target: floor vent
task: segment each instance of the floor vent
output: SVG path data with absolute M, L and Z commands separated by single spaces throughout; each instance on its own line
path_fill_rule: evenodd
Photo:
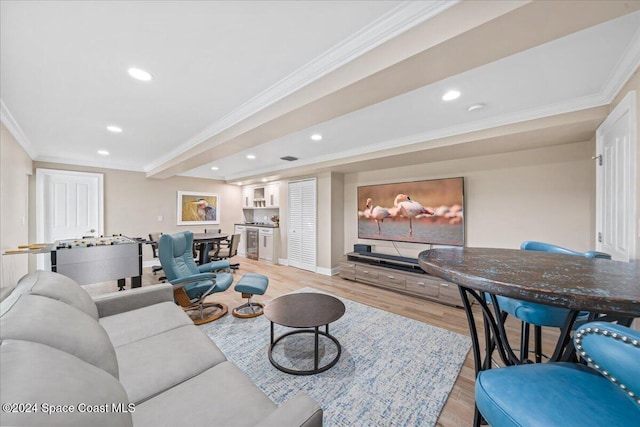
M 282 159 L 280 160 L 289 161 L 294 161 L 298 160 L 298 158 L 293 156 L 285 156 L 280 158 Z

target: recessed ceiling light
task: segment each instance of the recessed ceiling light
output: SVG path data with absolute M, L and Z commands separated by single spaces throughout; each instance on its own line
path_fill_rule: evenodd
M 97 152 L 98 154 L 103 156 L 107 156 L 109 155 L 109 151 L 105 150 L 98 150 Z
M 212 166 L 211 169 L 211 170 L 215 171 L 220 169 L 216 166 Z
M 485 107 L 485 104 L 481 103 L 477 103 L 477 104 L 470 105 L 467 109 L 469 112 L 482 109 Z
M 129 68 L 128 71 L 129 75 L 134 78 L 141 81 L 148 81 L 152 80 L 152 77 L 150 73 L 144 70 L 137 68 Z
M 313 141 L 319 141 L 323 139 L 321 138 L 323 138 L 321 134 L 314 134 L 310 136 Z
M 256 156 L 252 154 L 248 154 L 246 157 L 247 159 L 251 159 L 252 160 L 256 158 Z
M 450 90 L 442 96 L 442 100 L 447 101 L 455 100 L 455 99 L 459 98 L 461 94 L 459 91 L 455 90 Z
M 267 179 L 266 178 L 262 178 L 261 182 L 262 181 L 263 182 L 267 182 Z
M 120 133 L 122 132 L 122 128 L 119 127 L 114 125 L 110 125 L 106 127 L 107 130 L 113 133 Z
M 237 185 L 241 186 L 242 184 L 242 182 L 238 182 Z

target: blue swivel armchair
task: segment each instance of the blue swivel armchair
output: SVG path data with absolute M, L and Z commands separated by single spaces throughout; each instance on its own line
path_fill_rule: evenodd
M 534 351 L 536 363 L 540 363 L 542 359 L 542 327 L 563 327 L 570 313 L 568 309 L 557 307 L 505 297 L 497 296 L 498 304 L 501 310 L 521 320 L 522 324 L 522 334 L 520 352 L 521 361 L 527 360 L 529 337 L 529 325 L 534 325 Z M 548 243 L 533 241 L 526 241 L 521 244 L 520 250 L 526 250 L 580 256 L 591 258 L 611 259 L 611 255 L 596 251 L 580 252 L 571 250 Z M 576 320 L 576 325 L 588 321 L 589 312 L 580 312 Z
M 193 241 L 193 232 L 187 231 L 171 235 L 165 234 L 161 235 L 158 244 L 159 259 L 168 281 L 174 286 L 174 297 L 177 303 L 181 305 L 193 319 L 195 324 L 201 324 L 213 321 L 225 315 L 228 311 L 228 307 L 221 303 L 204 303 L 204 299 L 211 294 L 227 290 L 233 282 L 233 277 L 229 272 L 229 261 L 221 260 L 197 266 L 192 253 Z M 198 316 L 194 318 L 192 310 L 198 307 Z M 205 311 L 212 312 L 205 315 Z
M 475 387 L 476 404 L 484 419 L 493 427 L 574 426 L 591 426 L 624 427 L 640 425 L 640 331 L 636 331 L 622 325 L 604 322 L 592 322 L 578 327 L 574 335 L 574 344 L 578 355 L 585 364 L 560 362 L 556 363 L 519 365 L 483 371 L 478 374 Z

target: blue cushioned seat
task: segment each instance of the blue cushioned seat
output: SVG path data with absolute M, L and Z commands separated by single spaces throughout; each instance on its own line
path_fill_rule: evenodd
M 235 291 L 254 295 L 264 295 L 268 285 L 269 281 L 267 277 L 263 275 L 254 273 L 247 273 L 238 281 L 234 288 Z
M 640 410 L 634 402 L 626 396 L 624 391 L 594 370 L 582 365 L 570 363 L 555 363 L 551 364 L 519 365 L 480 372 L 476 381 L 475 392 L 476 406 L 492 427 L 516 426 L 520 427 L 529 426 L 608 426 L 631 426 L 630 420 L 637 420 L 636 425 L 640 425 Z
M 241 293 L 243 298 L 248 298 L 247 303 L 233 309 L 232 313 L 235 317 L 244 318 L 248 318 L 257 317 L 263 313 L 264 304 L 252 302 L 250 298 L 254 295 L 264 295 L 268 286 L 269 280 L 267 276 L 255 273 L 247 273 L 239 280 L 234 288 L 234 290 Z
M 573 339 L 580 356 L 591 363 L 594 368 L 572 363 L 556 363 L 519 365 L 482 371 L 478 374 L 475 387 L 475 400 L 478 409 L 486 421 L 493 427 L 591 426 L 624 427 L 640 425 L 640 343 L 640 333 L 624 326 L 602 322 L 593 322 L 580 327 Z
M 211 282 L 207 281 L 202 282 L 197 282 L 189 287 L 188 289 L 185 289 L 190 299 L 195 299 L 199 298 L 206 293 L 211 286 Z M 233 282 L 233 276 L 228 273 L 217 273 L 215 279 L 216 289 L 215 287 L 215 292 L 222 292 L 226 290 L 230 287 Z
M 199 318 L 193 320 L 197 325 L 215 320 L 226 314 L 228 310 L 227 305 L 220 303 L 203 303 L 206 297 L 214 293 L 226 291 L 231 285 L 234 277 L 229 273 L 220 271 L 229 271 L 229 261 L 220 261 L 204 264 L 197 266 L 193 257 L 193 232 L 186 231 L 171 235 L 164 234 L 159 238 L 158 248 L 161 264 L 168 280 L 174 287 L 174 298 L 181 306 L 187 309 L 197 305 L 199 312 Z M 205 308 L 218 308 L 206 316 L 204 312 Z

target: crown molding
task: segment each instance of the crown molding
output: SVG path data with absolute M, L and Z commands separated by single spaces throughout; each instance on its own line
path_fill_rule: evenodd
M 39 156 L 33 159 L 34 161 L 79 166 L 115 170 L 121 170 L 135 172 L 144 172 L 143 168 L 126 165 L 114 164 L 113 162 L 88 160 L 70 159 L 66 157 L 46 156 Z
M 162 165 L 201 143 L 295 92 L 405 32 L 460 2 L 462 0 L 439 0 L 435 1 L 405 1 L 387 13 L 336 45 L 243 104 L 194 136 L 170 152 L 145 166 L 144 170 L 148 172 Z
M 632 76 L 640 66 L 640 27 L 635 33 L 633 38 L 618 63 L 612 70 L 608 78 L 601 91 L 601 95 L 607 104 L 611 103 Z
M 32 160 L 37 156 L 37 152 L 20 127 L 2 100 L 0 98 L 0 120 L 14 137 L 18 143 Z

